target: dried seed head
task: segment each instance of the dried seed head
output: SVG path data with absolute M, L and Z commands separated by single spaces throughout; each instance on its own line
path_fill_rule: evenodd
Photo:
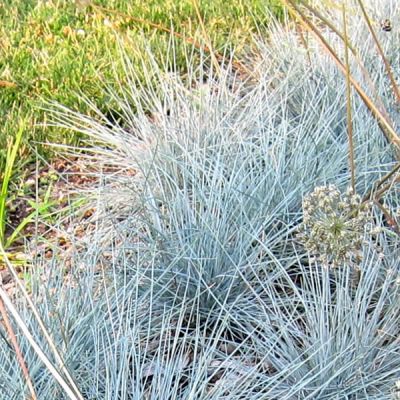
M 353 192 L 351 188 L 343 194 L 333 185 L 316 187 L 303 201 L 303 221 L 298 237 L 306 249 L 322 263 L 333 267 L 343 263 L 349 263 L 353 265 L 360 262 L 361 249 L 365 237 L 366 227 L 371 225 L 372 220 L 370 203 L 362 203 L 361 197 Z

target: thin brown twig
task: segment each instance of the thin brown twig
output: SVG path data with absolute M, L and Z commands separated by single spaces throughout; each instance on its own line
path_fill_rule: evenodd
M 388 183 L 379 190 L 376 192 L 375 197 L 376 199 L 380 199 L 381 196 L 393 187 L 394 184 L 397 183 L 398 179 L 397 179 L 392 182 Z
M 393 128 L 359 84 L 351 75 L 350 77 L 350 81 L 352 85 L 356 90 L 359 95 L 376 120 L 387 140 L 396 147 L 398 159 L 400 156 L 400 138 L 394 130 Z M 320 32 L 311 22 L 298 6 L 294 0 L 282 0 L 288 7 L 292 7 L 297 13 L 301 23 L 314 34 L 323 47 L 331 56 L 343 74 L 345 74 L 346 70 L 344 65 L 330 45 L 327 42 Z
M 30 394 L 32 400 L 37 400 L 36 393 L 23 355 L 18 343 L 16 336 L 8 316 L 8 314 L 2 299 L 0 297 L 0 313 L 3 319 L 3 323 L 6 331 L 9 337 L 11 343 L 14 349 L 18 363 L 19 364 L 27 384 Z
M 378 104 L 380 110 L 382 114 L 386 119 L 391 126 L 393 126 L 393 124 L 381 98 L 377 92 L 375 85 L 369 73 L 365 67 L 356 49 L 352 46 L 350 42 L 348 41 L 349 48 L 353 55 L 355 60 L 361 71 L 374 97 Z M 316 9 L 307 3 L 302 1 L 301 4 L 310 12 L 316 17 L 327 27 L 333 32 L 344 42 L 344 38 L 341 32 L 326 18 Z
M 214 65 L 218 73 L 220 72 L 220 67 L 218 63 L 218 61 L 213 50 L 212 44 L 208 34 L 206 30 L 202 16 L 199 8 L 198 1 L 196 0 L 192 0 L 192 3 L 195 9 L 197 17 L 199 21 L 203 36 L 207 46 Z
M 347 33 L 346 12 L 344 3 L 342 8 L 343 18 L 343 33 L 345 44 L 345 50 L 346 82 L 346 107 L 347 125 L 349 148 L 349 164 L 351 175 L 351 186 L 354 194 L 355 192 L 355 165 L 354 154 L 353 131 L 351 101 L 351 94 L 350 71 L 349 56 L 348 37 Z
M 31 344 L 42 360 L 51 371 L 65 391 L 70 394 L 71 399 L 83 400 L 83 396 L 81 394 L 79 389 L 68 370 L 59 352 L 50 336 L 38 311 L 35 305 L 18 277 L 17 271 L 6 255 L 4 248 L 0 241 L 0 254 L 16 284 L 25 299 L 29 305 L 33 314 L 41 329 L 43 334 L 46 339 L 49 346 L 52 351 L 60 369 L 66 377 L 66 381 L 61 375 L 52 365 L 50 361 L 33 340 L 27 329 L 24 333 L 25 337 L 29 340 Z M 0 285 L 0 297 L 9 310 L 14 307 L 7 295 Z M 24 323 L 17 314 L 12 314 L 17 323 L 19 318 L 20 322 Z
M 399 235 L 400 235 L 400 228 L 396 221 L 396 220 L 386 208 L 378 199 L 374 199 L 374 203 L 382 212 L 386 219 L 386 221 L 390 228 Z
M 377 37 L 362 1 L 358 0 L 357 1 L 362 11 L 365 20 L 371 35 L 375 44 L 377 48 L 378 52 L 382 59 L 387 73 L 391 83 L 392 88 L 398 103 L 400 104 L 400 93 L 399 88 L 394 77 L 392 69 L 390 64 L 385 56 L 384 52 L 380 43 Z
M 295 28 L 298 33 L 300 37 L 300 40 L 305 50 L 306 50 L 307 58 L 310 68 L 312 68 L 312 62 L 309 47 L 307 43 L 306 39 L 304 36 L 303 28 L 301 24 L 297 24 L 297 22 Z
M 4 306 L 8 309 L 9 313 L 13 316 L 15 322 L 21 330 L 24 336 L 27 340 L 40 359 L 45 365 L 49 371 L 54 377 L 60 385 L 64 390 L 69 399 L 74 400 L 84 400 L 83 396 L 78 393 L 77 395 L 65 380 L 56 367 L 55 367 L 35 340 L 35 339 L 31 332 L 16 308 L 13 304 L 6 291 L 0 286 L 0 297 L 4 303 Z
M 363 202 L 369 201 L 373 196 L 376 197 L 377 193 L 377 189 L 381 186 L 400 170 L 400 162 L 396 164 L 396 165 L 392 170 L 373 185 L 373 189 L 368 192 L 363 198 Z M 382 192 L 382 190 L 382 188 L 378 193 L 383 192 L 380 194 L 382 195 L 385 191 L 391 187 L 392 187 L 392 183 L 387 183 L 389 184 L 385 185 L 386 190 Z
M 17 86 L 16 83 L 3 80 L 0 80 L 0 87 L 11 88 L 15 88 Z

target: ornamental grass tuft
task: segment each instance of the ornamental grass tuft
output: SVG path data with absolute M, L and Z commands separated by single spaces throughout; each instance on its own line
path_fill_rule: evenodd
M 154 61 L 145 74 L 147 82 L 138 79 L 126 53 L 122 54 L 127 80 L 117 88 L 107 87 L 107 94 L 118 107 L 118 118 L 111 120 L 87 100 L 96 117 L 80 114 L 62 106 L 51 106 L 53 125 L 86 135 L 85 157 L 98 178 L 97 186 L 81 195 L 96 208 L 93 231 L 84 238 L 75 238 L 67 279 L 56 251 L 50 261 L 37 259 L 32 280 L 32 297 L 81 395 L 74 398 L 131 400 L 180 399 L 266 399 L 276 400 L 389 399 L 394 396 L 400 373 L 400 239 L 385 215 L 400 207 L 395 170 L 398 161 L 395 146 L 382 133 L 381 126 L 360 97 L 353 96 L 355 192 L 345 192 L 351 181 L 348 138 L 346 127 L 346 81 L 312 37 L 307 48 L 299 47 L 300 37 L 289 24 L 272 28 L 268 40 L 255 40 L 253 52 L 249 54 L 248 75 L 242 76 L 230 58 L 217 65 L 204 51 L 199 65 L 189 61 L 186 76 L 176 74 L 172 62 L 161 65 Z M 70 399 L 31 348 L 24 335 L 19 336 L 39 399 Z M 21 398 L 26 392 L 24 377 L 15 367 L 13 350 L 3 340 L 0 347 L 0 386 L 6 398 Z M 372 72 L 378 95 L 387 91 L 386 76 L 365 44 L 369 34 L 349 19 L 350 40 L 360 47 L 360 55 L 373 64 Z M 38 344 L 46 351 L 50 350 L 30 309 L 20 300 L 16 305 Z M 398 35 L 384 41 L 386 51 L 394 57 L 400 43 Z M 390 184 L 383 197 L 377 199 L 383 177 Z M 326 263 L 351 265 L 357 268 L 324 268 Z M 369 197 L 375 202 L 374 210 L 358 196 Z M 353 70 L 364 86 L 368 85 L 361 71 Z M 303 247 L 296 237 L 301 226 Z

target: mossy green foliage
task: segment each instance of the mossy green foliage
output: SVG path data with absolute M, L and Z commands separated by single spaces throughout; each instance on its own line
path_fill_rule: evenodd
M 192 0 L 153 0 L 148 2 L 119 0 L 91 2 L 87 0 L 61 1 L 5 0 L 0 6 L 0 79 L 3 83 L 0 88 L 0 172 L 4 169 L 7 140 L 18 132 L 19 120 L 29 121 L 27 132 L 23 132 L 24 143 L 55 141 L 59 143 L 77 144 L 77 138 L 60 131 L 35 127 L 36 123 L 45 121 L 45 116 L 38 108 L 46 101 L 53 100 L 82 111 L 88 111 L 79 96 L 83 94 L 92 100 L 101 109 L 112 107 L 102 89 L 104 82 L 111 85 L 117 79 L 124 80 L 110 65 L 120 58 L 116 36 L 121 38 L 122 45 L 127 48 L 139 77 L 145 52 L 144 48 L 148 45 L 155 54 L 166 55 L 171 39 L 171 35 L 144 22 L 161 25 L 201 42 L 210 40 L 215 50 L 228 43 L 240 51 L 248 43 L 252 33 L 266 26 L 271 13 L 279 14 L 278 0 L 225 1 L 219 0 L 208 0 L 197 3 L 209 38 L 205 38 Z M 179 50 L 184 44 L 184 39 L 176 39 L 178 64 L 184 65 L 183 53 Z M 21 146 L 20 159 L 25 159 L 30 153 L 28 146 Z M 48 150 L 40 149 L 43 155 Z
M 46 160 L 51 159 L 52 149 L 47 143 L 79 145 L 80 135 L 57 128 L 46 126 L 47 116 L 42 109 L 45 102 L 54 101 L 90 115 L 91 111 L 82 98 L 86 97 L 103 112 L 115 115 L 119 111 L 104 89 L 105 84 L 115 90 L 128 84 L 121 54 L 121 48 L 129 57 L 138 79 L 143 80 L 143 68 L 148 62 L 149 49 L 155 57 L 165 60 L 173 54 L 175 66 L 183 72 L 187 63 L 186 57 L 191 39 L 202 45 L 211 43 L 213 50 L 233 48 L 238 54 L 251 43 L 251 35 L 264 29 L 272 15 L 278 15 L 281 9 L 277 0 L 243 0 L 237 1 L 205 0 L 164 0 L 139 1 L 113 0 L 109 1 L 71 0 L 4 0 L 0 5 L 0 183 L 5 177 L 8 151 L 14 142 L 17 132 L 22 132 L 22 138 L 12 170 L 12 178 L 5 197 L 9 203 L 23 187 L 28 164 L 35 161 L 35 150 Z M 196 4 L 201 15 L 203 28 L 199 20 Z M 178 33 L 180 37 L 174 36 L 168 30 Z

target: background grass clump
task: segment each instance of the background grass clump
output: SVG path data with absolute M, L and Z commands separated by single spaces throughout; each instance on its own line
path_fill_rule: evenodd
M 31 1 L 19 0 L 15 2 L 5 1 L 0 5 L 0 117 L 2 123 L 0 129 L 0 179 L 5 180 L 6 165 L 10 163 L 7 151 L 15 141 L 17 133 L 22 129 L 22 138 L 12 170 L 13 177 L 7 191 L 7 210 L 18 207 L 25 197 L 35 197 L 31 187 L 27 188 L 24 183 L 32 169 L 37 151 L 42 165 L 53 160 L 54 153 L 46 143 L 53 142 L 76 145 L 80 142 L 81 137 L 66 130 L 54 130 L 45 124 L 47 116 L 41 109 L 45 101 L 56 101 L 86 113 L 93 113 L 81 97 L 89 98 L 97 108 L 107 113 L 110 119 L 115 119 L 120 111 L 117 104 L 102 89 L 102 83 L 106 82 L 115 86 L 124 86 L 125 80 L 123 69 L 118 56 L 121 47 L 126 50 L 136 72 L 144 81 L 143 66 L 150 62 L 147 58 L 147 49 L 151 48 L 155 57 L 161 61 L 174 46 L 176 68 L 182 72 L 187 64 L 185 47 L 191 42 L 217 50 L 226 45 L 242 50 L 251 44 L 251 34 L 258 30 L 263 31 L 271 17 L 280 13 L 282 9 L 275 0 L 264 2 L 256 0 L 250 2 L 194 1 L 157 1 L 147 2 L 107 1 L 100 2 L 82 1 Z M 5 213 L 4 223 L 10 232 L 19 224 L 9 218 L 9 213 Z M 171 37 L 171 30 L 177 35 Z
M 199 59 L 188 54 L 184 77 L 180 75 L 179 62 L 161 62 L 150 50 L 140 72 L 123 49 L 117 62 L 125 78 L 123 85 L 106 84 L 104 93 L 120 110 L 118 122 L 109 120 L 106 112 L 88 100 L 89 115 L 63 105 L 50 106 L 51 128 L 78 133 L 85 141 L 85 159 L 99 179 L 90 194 L 81 193 L 96 206 L 93 231 L 84 238 L 75 238 L 67 276 L 61 252 L 48 261 L 37 259 L 31 282 L 32 297 L 52 339 L 47 341 L 33 313 L 22 298 L 15 300 L 22 320 L 14 328 L 25 333 L 18 338 L 38 399 L 286 399 L 392 399 L 400 373 L 400 276 L 398 220 L 398 152 L 395 133 L 389 137 L 368 103 L 355 94 L 346 98 L 349 72 L 339 73 L 313 36 L 301 47 L 301 36 L 289 25 L 270 27 L 268 38 L 254 40 L 246 60 L 249 76 L 238 74 L 231 57 L 219 66 L 205 50 Z M 368 202 L 368 220 L 374 228 L 357 224 L 351 238 L 335 233 L 335 240 L 358 252 L 356 258 L 336 257 L 334 267 L 325 261 L 336 254 L 314 254 L 315 249 L 297 240 L 307 209 L 303 200 L 316 189 L 322 212 L 313 211 L 313 226 L 330 223 L 331 192 L 337 200 L 352 186 L 351 206 L 358 211 Z M 358 17 L 348 20 L 349 42 L 357 47 L 374 84 L 377 99 L 387 106 L 387 76 L 370 55 L 369 35 Z M 1 389 L 9 399 L 27 394 L 27 378 L 15 365 L 14 349 L 4 340 L 0 349 Z M 373 92 L 364 71 L 353 57 L 348 64 L 352 75 L 369 94 Z M 43 354 L 34 350 L 26 332 L 33 332 L 33 339 L 62 374 L 43 364 Z M 389 56 L 398 49 L 398 36 L 381 37 Z M 344 44 L 328 29 L 322 30 L 340 55 Z M 331 239 L 321 230 L 319 253 L 332 251 L 322 241 Z M 333 7 L 330 17 L 337 22 L 342 13 Z M 339 216 L 343 224 L 354 217 L 351 212 Z M 56 344 L 61 356 L 59 361 L 50 343 Z M 396 127 L 399 116 L 390 113 Z M 353 131 L 349 131 L 349 109 Z
M 170 34 L 153 26 L 158 25 L 184 35 L 177 43 L 178 48 L 183 47 L 186 39 L 201 41 L 200 23 L 192 1 L 138 2 L 113 1 L 109 2 L 25 1 L 9 2 L 5 1 L 0 8 L 1 31 L 0 62 L 0 79 L 4 81 L 1 90 L 1 118 L 7 122 L 2 124 L 0 140 L 4 149 L 7 139 L 15 135 L 15 125 L 19 119 L 29 116 L 31 123 L 24 136 L 26 144 L 32 139 L 38 142 L 50 140 L 77 143 L 77 139 L 64 132 L 58 133 L 33 127 L 34 123 L 42 120 L 43 114 L 38 111 L 43 99 L 55 100 L 83 111 L 88 111 L 81 99 L 82 94 L 94 100 L 98 107 L 105 110 L 111 107 L 99 84 L 99 79 L 111 83 L 115 78 L 111 66 L 118 68 L 118 48 L 115 38 L 115 32 L 119 34 L 133 61 L 136 71 L 140 74 L 146 46 L 152 48 L 154 54 L 165 55 L 170 39 Z M 273 13 L 279 11 L 277 3 L 266 3 L 259 1 L 246 2 L 203 2 L 199 5 L 202 21 L 207 30 L 208 39 L 216 49 L 227 43 L 240 47 L 247 45 L 251 35 L 257 28 L 263 28 L 268 20 L 267 10 Z M 178 49 L 177 63 L 183 67 L 184 61 L 182 53 Z M 0 166 L 4 164 L 5 154 L 2 150 Z

